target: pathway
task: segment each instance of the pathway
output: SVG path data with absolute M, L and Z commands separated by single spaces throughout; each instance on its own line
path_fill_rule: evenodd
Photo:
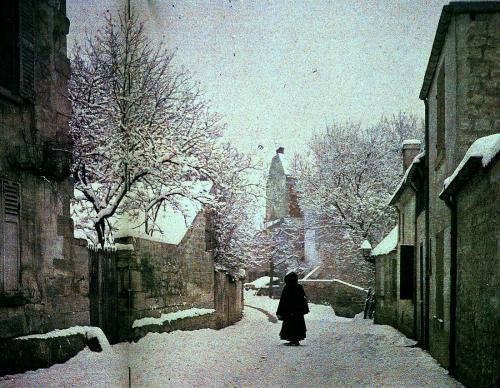
M 244 318 L 235 325 L 218 331 L 208 329 L 193 331 L 179 331 L 168 334 L 150 334 L 135 344 L 119 344 L 112 347 L 112 351 L 96 353 L 85 350 L 65 364 L 10 377 L 0 382 L 0 386 L 16 387 L 81 386 L 128 386 L 128 364 L 131 368 L 131 382 L 133 387 L 309 387 L 403 387 L 418 386 L 441 387 L 460 387 L 458 383 L 425 352 L 416 347 L 410 347 L 413 343 L 391 327 L 375 325 L 364 319 L 348 319 L 336 317 L 330 307 L 311 305 L 311 312 L 305 317 L 309 336 L 300 347 L 286 347 L 278 338 L 281 323 L 269 318 L 276 311 L 277 301 L 264 297 L 257 297 L 246 291 L 245 303 L 254 308 L 245 308 Z

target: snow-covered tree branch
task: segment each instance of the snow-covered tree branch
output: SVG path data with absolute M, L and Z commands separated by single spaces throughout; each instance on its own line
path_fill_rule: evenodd
M 191 189 L 193 181 L 207 179 L 211 172 L 210 161 L 215 151 L 216 143 L 223 129 L 219 116 L 210 112 L 197 84 L 186 71 L 175 69 L 171 62 L 172 56 L 164 47 L 158 47 L 149 40 L 142 24 L 137 17 L 114 16 L 107 14 L 104 28 L 87 37 L 86 42 L 75 50 L 72 60 L 72 74 L 70 82 L 70 96 L 73 106 L 73 115 L 71 121 L 71 133 L 75 144 L 73 172 L 75 188 L 81 195 L 76 196 L 74 207 L 84 221 L 78 227 L 90 226 L 94 230 L 97 243 L 104 245 L 109 228 L 108 221 L 113 215 L 126 209 L 141 209 L 154 218 L 154 209 L 166 200 L 173 203 L 180 197 L 198 199 Z M 82 216 L 83 209 L 87 211 L 86 216 Z

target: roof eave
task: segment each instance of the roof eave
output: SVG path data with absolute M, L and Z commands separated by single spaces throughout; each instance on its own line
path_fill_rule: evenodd
M 398 200 L 407 187 L 409 186 L 412 181 L 412 179 L 416 170 L 420 167 L 420 163 L 414 163 L 408 168 L 410 169 L 407 176 L 406 175 L 406 180 L 403 176 L 404 182 L 402 182 L 398 189 L 393 195 L 389 203 L 389 205 L 394 205 Z
M 469 158 L 457 175 L 443 191 L 439 194 L 439 198 L 446 201 L 453 196 L 462 189 L 465 184 L 474 176 L 477 171 L 485 169 L 482 164 L 482 157 L 478 156 L 474 156 Z M 493 165 L 499 158 L 499 154 L 497 154 L 493 161 L 490 165 Z

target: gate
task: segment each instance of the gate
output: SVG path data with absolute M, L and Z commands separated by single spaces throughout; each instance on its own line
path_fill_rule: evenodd
M 90 282 L 89 286 L 90 302 L 90 319 L 91 325 L 101 328 L 106 335 L 110 343 L 116 343 L 118 339 L 117 336 L 117 287 L 118 287 L 116 266 L 116 251 L 107 249 L 89 248 L 90 266 Z

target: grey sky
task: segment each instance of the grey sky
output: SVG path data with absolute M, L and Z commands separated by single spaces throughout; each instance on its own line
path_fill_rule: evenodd
M 164 41 L 169 48 L 176 50 L 175 64 L 190 69 L 202 84 L 214 110 L 223 114 L 228 125 L 227 137 L 242 149 L 269 160 L 278 144 L 285 146 L 287 153 L 300 151 L 313 130 L 323 128 L 326 122 L 350 119 L 368 125 L 376 122 L 383 113 L 389 115 L 402 110 L 423 116 L 423 105 L 418 96 L 442 6 L 449 2 L 440 0 L 382 1 L 249 1 L 160 1 L 132 0 L 132 5 L 149 17 L 149 28 L 155 39 Z M 68 0 L 68 16 L 71 21 L 69 47 L 85 28 L 95 29 L 101 19 L 97 16 L 107 9 L 115 10 L 125 0 L 88 1 Z

